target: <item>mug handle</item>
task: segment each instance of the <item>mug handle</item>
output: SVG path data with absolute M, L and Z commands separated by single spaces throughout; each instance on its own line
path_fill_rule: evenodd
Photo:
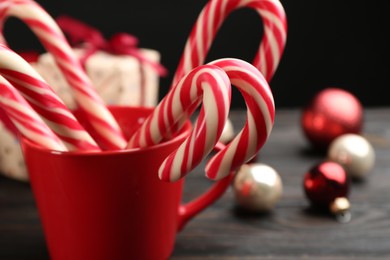
M 180 204 L 178 211 L 178 228 L 177 226 L 178 231 L 181 231 L 188 221 L 194 217 L 203 210 L 209 206 L 222 196 L 229 186 L 232 181 L 234 177 L 235 173 L 232 171 L 229 175 L 214 184 L 205 192 L 196 198 L 185 204 Z M 221 150 L 226 146 L 222 143 L 218 142 L 213 150 Z

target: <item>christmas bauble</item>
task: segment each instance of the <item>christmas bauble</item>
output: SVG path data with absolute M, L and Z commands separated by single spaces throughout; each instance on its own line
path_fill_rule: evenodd
M 373 148 L 371 144 L 362 136 L 355 134 L 346 134 L 336 138 L 329 146 L 328 155 L 329 160 L 336 162 L 342 165 L 350 177 L 360 179 L 364 178 L 370 171 L 373 168 L 375 160 L 375 153 Z
M 316 165 L 309 170 L 304 176 L 304 190 L 307 197 L 314 206 L 327 207 L 327 209 L 336 198 L 345 198 L 348 196 L 349 188 L 349 184 L 348 177 L 344 169 L 340 164 L 333 162 L 329 161 L 325 161 Z
M 328 88 L 319 92 L 308 105 L 304 108 L 301 120 L 302 129 L 305 135 L 312 145 L 316 148 L 325 150 L 333 140 L 337 137 L 347 133 L 353 133 L 357 134 L 361 132 L 363 121 L 363 109 L 361 104 L 357 98 L 349 92 L 338 88 Z
M 304 190 L 307 197 L 313 206 L 317 208 L 328 209 L 336 218 L 340 222 L 346 223 L 351 219 L 350 204 L 348 199 L 349 187 L 349 180 L 345 170 L 341 165 L 335 162 L 327 161 L 314 165 L 304 176 Z
M 260 163 L 255 163 L 253 164 L 246 164 L 240 167 L 236 175 L 233 183 L 235 198 L 239 205 L 244 208 L 251 211 L 269 211 L 274 207 L 279 200 L 282 194 L 282 181 L 278 173 L 270 166 Z

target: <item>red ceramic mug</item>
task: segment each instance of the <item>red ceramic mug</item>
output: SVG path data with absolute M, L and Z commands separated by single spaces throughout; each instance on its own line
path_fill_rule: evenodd
M 166 156 L 179 146 L 188 135 L 192 125 L 188 122 L 180 133 L 170 140 L 146 149 L 134 149 L 126 151 L 111 151 L 95 153 L 61 152 L 44 150 L 26 140 L 22 140 L 22 147 L 33 191 L 51 258 L 56 260 L 143 259 L 168 259 L 174 247 L 176 234 L 186 222 L 212 203 L 224 193 L 232 179 L 232 175 L 214 184 L 207 192 L 185 205 L 181 204 L 183 181 L 168 183 L 158 180 L 157 169 Z M 123 107 L 109 107 L 126 134 L 130 134 L 153 109 L 147 108 Z

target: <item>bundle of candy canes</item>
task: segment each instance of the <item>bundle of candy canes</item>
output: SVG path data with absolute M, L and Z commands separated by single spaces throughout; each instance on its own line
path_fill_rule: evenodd
M 206 166 L 206 174 L 208 178 L 215 180 L 225 177 L 233 170 L 253 158 L 265 143 L 273 127 L 275 108 L 272 93 L 268 83 L 276 70 L 285 46 L 287 29 L 284 9 L 278 0 L 210 0 L 203 9 L 190 34 L 169 91 L 130 139 L 126 140 L 118 124 L 94 88 L 91 82 L 54 19 L 40 6 L 32 0 L 0 0 L 0 31 L 7 17 L 15 17 L 21 19 L 36 35 L 44 47 L 54 56 L 58 66 L 68 82 L 79 108 L 84 112 L 89 122 L 99 137 L 94 140 L 48 84 L 43 79 L 24 59 L 7 47 L 5 40 L 1 36 L 0 51 L 0 105 L 21 135 L 36 144 L 46 149 L 64 151 L 100 152 L 104 150 L 117 150 L 148 147 L 159 143 L 179 129 L 199 107 L 199 114 L 187 139 L 173 153 L 168 156 L 160 167 L 159 174 L 160 179 L 173 182 L 183 177 L 204 159 L 217 145 L 228 118 L 231 96 L 231 86 L 237 87 L 244 98 L 247 108 L 247 116 L 245 124 L 237 136 L 210 159 Z M 218 30 L 230 13 L 239 8 L 251 8 L 257 11 L 262 19 L 264 30 L 263 36 L 254 60 L 253 65 L 243 60 L 230 58 L 220 59 L 204 64 L 207 53 Z

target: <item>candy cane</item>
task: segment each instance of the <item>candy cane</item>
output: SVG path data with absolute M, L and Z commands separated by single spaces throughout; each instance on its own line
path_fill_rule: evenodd
M 170 127 L 174 125 L 178 120 L 188 116 L 186 112 L 188 108 L 202 100 L 202 106 L 192 132 L 188 138 L 182 143 L 180 147 L 165 160 L 159 173 L 160 179 L 173 182 L 179 179 L 195 167 L 214 147 L 222 133 L 228 114 L 231 97 L 231 91 L 230 82 L 225 72 L 216 66 L 208 65 L 204 65 L 196 68 L 187 74 L 178 84 L 158 105 L 152 113 L 137 131 L 131 138 L 129 144 L 129 148 L 150 146 L 158 143 L 164 138 Z M 171 170 L 168 174 L 164 169 L 169 166 Z
M 67 150 L 63 143 L 61 141 L 43 121 L 40 117 L 14 87 L 4 78 L 0 75 L 0 106 L 3 108 L 7 115 L 21 134 L 30 141 L 44 148 L 52 150 L 63 151 Z
M 253 158 L 267 140 L 271 132 L 274 122 L 275 110 L 273 96 L 266 80 L 256 67 L 242 60 L 236 59 L 220 59 L 207 64 L 217 66 L 224 70 L 228 76 L 232 84 L 237 87 L 243 96 L 248 109 L 246 122 L 243 128 L 237 136 L 224 148 L 212 157 L 208 162 L 205 169 L 207 177 L 213 180 L 218 180 L 228 175 L 230 171 L 237 169 L 239 166 Z M 176 171 L 170 162 L 169 156 L 160 168 L 161 176 L 167 176 L 172 175 Z
M 67 108 L 63 102 L 59 99 L 52 89 L 28 63 L 18 55 L 7 47 L 0 44 L 0 74 L 10 82 L 24 97 L 38 114 L 40 114 L 48 125 L 67 146 L 71 150 L 100 150 L 95 142 L 79 123 L 71 112 Z
M 262 19 L 264 31 L 263 37 L 261 43 L 253 61 L 253 65 L 259 69 L 265 77 L 267 81 L 270 81 L 276 70 L 281 58 L 286 43 L 287 29 L 286 15 L 283 7 L 279 0 L 210 0 L 201 12 L 196 22 L 186 43 L 184 51 L 173 79 L 172 86 L 175 86 L 177 81 L 191 69 L 204 63 L 208 51 L 218 30 L 226 19 L 234 10 L 245 7 L 253 9 L 258 12 Z
M 91 124 L 102 139 L 101 146 L 108 149 L 120 149 L 126 147 L 127 142 L 124 138 L 120 128 L 112 115 L 104 105 L 104 102 L 94 89 L 90 80 L 81 67 L 80 63 L 57 24 L 43 8 L 33 1 L 27 0 L 0 0 L 0 30 L 6 18 L 13 16 L 18 18 L 25 22 L 38 37 L 47 50 L 52 53 L 58 66 L 61 70 L 71 87 L 76 100 L 79 106 L 85 113 Z
M 240 132 L 225 148 L 220 151 L 209 160 L 206 166 L 206 176 L 211 179 L 215 180 L 220 179 L 228 175 L 231 170 L 234 170 L 254 157 L 264 144 L 270 135 L 274 123 L 275 109 L 273 97 L 267 81 L 256 67 L 242 60 L 236 59 L 219 59 L 208 64 L 218 66 L 226 72 L 232 84 L 238 88 L 244 98 L 247 108 L 247 117 L 246 122 L 243 128 Z

